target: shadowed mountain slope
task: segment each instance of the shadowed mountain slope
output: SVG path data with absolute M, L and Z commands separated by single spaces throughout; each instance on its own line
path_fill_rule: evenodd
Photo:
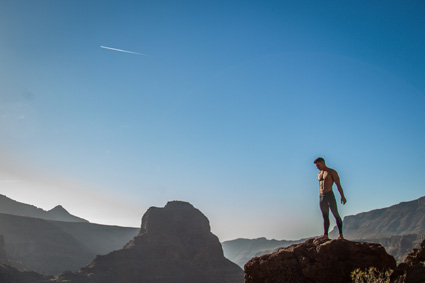
M 88 263 L 94 258 L 96 254 L 69 234 L 63 231 L 61 228 L 46 220 L 28 217 L 0 214 L 0 235 L 3 235 L 5 244 L 4 246 L 6 257 L 12 266 L 22 269 L 27 269 L 44 273 L 53 274 L 61 272 L 67 269 L 75 270 Z
M 5 254 L 9 264 L 20 269 L 37 271 L 46 274 L 57 274 L 66 270 L 76 271 L 93 260 L 96 255 L 105 254 L 121 248 L 138 233 L 139 229 L 123 227 L 101 225 L 83 222 L 67 222 L 51 221 L 29 217 L 18 216 L 6 214 L 0 214 L 0 233 L 3 237 Z

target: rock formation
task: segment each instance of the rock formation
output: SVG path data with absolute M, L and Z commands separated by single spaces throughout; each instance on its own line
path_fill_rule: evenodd
M 397 278 L 406 274 L 405 283 L 421 283 L 425 282 L 425 239 L 421 244 L 421 249 L 415 249 L 410 252 L 406 258 L 404 262 L 399 265 L 393 275 L 393 280 L 397 280 Z
M 277 252 L 259 257 L 254 258 L 245 264 L 245 283 L 336 283 L 351 282 L 350 276 L 352 271 L 358 268 L 362 269 L 373 266 L 380 270 L 391 268 L 395 268 L 396 262 L 392 256 L 388 255 L 383 247 L 378 244 L 355 242 L 344 240 L 319 240 L 311 239 L 301 244 L 297 244 L 281 249 Z
M 93 262 L 76 273 L 64 273 L 57 278 L 57 282 L 64 282 L 68 280 L 72 282 L 132 283 L 143 282 L 170 283 L 196 283 L 200 282 L 207 283 L 243 283 L 243 270 L 235 264 L 224 258 L 220 242 L 216 236 L 211 233 L 208 219 L 190 204 L 185 202 L 174 201 L 169 203 L 163 208 L 152 207 L 143 215 L 141 232 L 122 249 L 103 256 L 98 256 Z

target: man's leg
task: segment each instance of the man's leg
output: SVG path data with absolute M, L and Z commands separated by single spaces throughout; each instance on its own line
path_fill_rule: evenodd
M 330 209 L 336 220 L 336 221 L 340 236 L 337 238 L 342 239 L 343 239 L 342 225 L 343 223 L 341 218 L 338 212 L 336 200 L 334 196 L 335 195 L 332 195 L 332 199 L 329 200 L 329 205 Z
M 321 195 L 320 198 L 320 208 L 322 213 L 323 219 L 324 229 L 324 233 L 323 238 L 327 238 L 328 236 L 328 232 L 330 224 L 329 217 L 329 205 L 327 200 L 326 197 Z

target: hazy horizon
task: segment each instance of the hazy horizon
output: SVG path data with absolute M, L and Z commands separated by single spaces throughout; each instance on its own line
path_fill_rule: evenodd
M 325 157 L 328 166 L 338 171 L 348 203 L 338 208 L 342 217 L 416 199 L 424 195 L 425 181 L 422 177 L 425 167 L 425 52 L 424 23 L 425 3 L 421 1 L 381 3 L 346 1 L 248 1 L 79 1 L 18 0 L 0 2 L 0 194 L 48 210 L 60 204 L 71 213 L 93 223 L 139 227 L 142 216 L 150 206 L 162 207 L 170 200 L 188 201 L 209 218 L 212 230 L 222 241 L 241 238 L 297 239 L 322 234 L 322 221 L 318 203 L 317 170 L 312 162 L 317 156 Z M 334 189 L 338 201 L 340 194 Z

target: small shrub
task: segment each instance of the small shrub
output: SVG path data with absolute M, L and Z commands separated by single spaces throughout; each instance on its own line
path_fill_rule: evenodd
M 357 283 L 390 283 L 390 279 L 391 275 L 394 271 L 391 269 L 380 271 L 374 267 L 370 267 L 369 269 L 363 270 L 359 268 L 355 270 L 351 273 L 352 282 Z

